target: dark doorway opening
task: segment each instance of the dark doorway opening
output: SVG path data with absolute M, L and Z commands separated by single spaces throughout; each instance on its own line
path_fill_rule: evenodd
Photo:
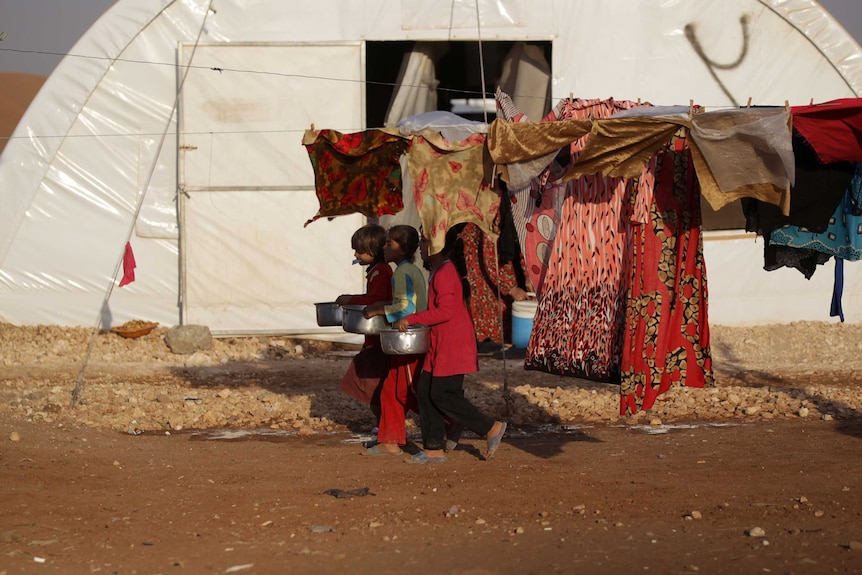
M 453 111 L 453 101 L 482 99 L 483 93 L 493 105 L 495 91 L 502 74 L 504 60 L 514 45 L 514 41 L 482 42 L 482 56 L 480 60 L 479 42 L 451 41 L 437 43 L 436 77 L 439 82 L 437 93 L 438 110 Z M 383 127 L 387 111 L 395 90 L 402 59 L 416 46 L 414 41 L 366 42 L 366 127 Z M 551 62 L 552 42 L 529 42 L 540 47 L 547 62 Z M 473 120 L 484 120 L 481 110 L 475 111 L 457 112 L 460 116 Z M 482 83 L 481 61 L 484 62 L 484 87 Z

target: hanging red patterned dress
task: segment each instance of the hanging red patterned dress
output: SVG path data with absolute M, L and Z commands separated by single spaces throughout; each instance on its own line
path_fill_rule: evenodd
M 634 226 L 632 241 L 634 249 L 621 368 L 621 415 L 650 409 L 658 396 L 674 386 L 701 387 L 714 385 L 711 357 L 707 307 L 707 284 L 701 230 L 700 189 L 691 162 L 690 152 L 683 138 L 676 137 L 665 151 L 657 154 L 651 177 L 655 178 L 649 220 Z
M 539 293 L 539 304 L 525 360 L 525 368 L 607 382 L 618 382 L 631 260 L 631 222 L 634 217 L 632 195 L 637 193 L 637 183 L 627 179 L 593 175 L 567 181 L 562 178 L 548 183 L 555 196 L 564 198 Z M 575 99 L 562 101 L 555 110 L 555 116 L 562 119 L 607 118 L 619 111 L 639 104 L 626 102 Z M 525 256 L 529 267 L 535 264 L 529 257 L 546 235 L 539 231 L 541 214 L 535 213 L 528 223 Z M 587 135 L 571 145 L 571 160 L 575 161 L 586 144 Z
M 511 342 L 511 310 L 513 298 L 509 295 L 512 289 L 518 287 L 518 279 L 513 262 L 499 262 L 494 239 L 474 224 L 468 223 L 460 235 L 464 245 L 464 256 L 468 271 L 467 279 L 470 286 L 470 308 L 478 342 Z

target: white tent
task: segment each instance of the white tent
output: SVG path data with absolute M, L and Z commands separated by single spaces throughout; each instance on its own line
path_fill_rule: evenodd
M 520 0 L 388 0 L 292 2 L 281 0 L 119 0 L 85 35 L 52 74 L 28 110 L 0 158 L 0 322 L 92 326 L 99 317 L 105 326 L 140 317 L 170 326 L 181 322 L 208 324 L 215 333 L 306 333 L 317 330 L 313 303 L 363 289 L 362 271 L 351 264 L 350 235 L 364 220 L 357 215 L 302 224 L 318 211 L 312 171 L 300 138 L 309 125 L 349 132 L 367 129 L 369 49 L 370 43 L 441 42 L 529 42 L 550 45 L 551 103 L 569 95 L 648 101 L 657 105 L 688 104 L 691 100 L 709 109 L 740 105 L 796 105 L 862 95 L 862 49 L 814 0 Z M 832 287 L 831 265 L 807 281 L 795 270 L 762 271 L 762 239 L 739 231 L 706 233 L 711 323 L 731 325 L 827 319 Z M 848 322 L 862 322 L 862 273 L 848 264 L 844 300 Z M 114 290 L 127 238 L 137 259 L 136 282 Z

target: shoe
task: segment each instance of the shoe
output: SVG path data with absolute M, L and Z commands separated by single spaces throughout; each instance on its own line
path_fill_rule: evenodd
M 396 452 L 390 452 L 383 449 L 378 445 L 374 445 L 366 449 L 365 454 L 369 456 L 388 455 L 399 455 L 403 454 L 403 450 L 400 449 Z
M 490 459 L 493 456 L 500 444 L 507 427 L 507 422 L 501 422 L 501 428 L 499 432 L 495 435 L 487 439 L 487 451 L 485 457 L 486 460 Z
M 429 463 L 439 463 L 444 462 L 448 459 L 445 457 L 428 457 L 423 450 L 414 455 L 408 460 L 405 461 L 408 463 L 420 464 Z
M 363 447 L 368 448 L 375 446 L 379 443 L 376 439 L 372 439 L 362 443 Z
M 446 453 L 450 453 L 456 449 L 464 428 L 461 424 L 454 421 L 446 424 L 446 436 L 447 438 L 444 450 Z

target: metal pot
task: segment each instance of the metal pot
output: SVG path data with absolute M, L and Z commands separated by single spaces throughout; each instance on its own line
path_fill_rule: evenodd
M 429 348 L 431 328 L 426 326 L 418 325 L 414 325 L 409 327 L 407 332 L 402 332 L 394 328 L 387 328 L 380 331 L 380 338 L 382 350 L 387 354 L 392 355 L 406 355 L 421 354 L 427 352 Z
M 318 326 L 342 326 L 342 310 L 340 305 L 333 302 L 322 302 L 320 303 L 315 303 L 316 311 L 316 317 Z
M 389 326 L 385 319 L 385 315 L 378 315 L 368 319 L 362 315 L 366 305 L 344 305 L 342 308 L 342 326 L 345 331 L 353 333 L 371 335 L 378 334 L 381 330 Z

